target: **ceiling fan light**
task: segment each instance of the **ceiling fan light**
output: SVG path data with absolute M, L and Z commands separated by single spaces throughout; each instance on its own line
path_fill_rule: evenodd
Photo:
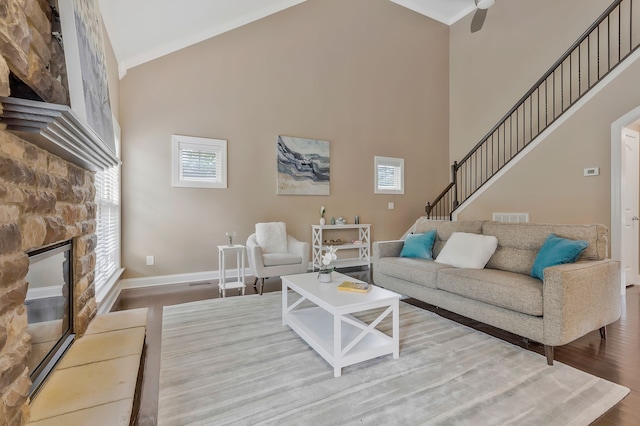
M 476 0 L 476 5 L 478 9 L 487 9 L 491 7 L 495 2 L 495 0 Z

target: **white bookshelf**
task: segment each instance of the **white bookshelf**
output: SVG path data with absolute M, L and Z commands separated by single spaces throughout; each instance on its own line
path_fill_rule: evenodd
M 339 268 L 359 266 L 370 266 L 370 254 L 371 250 L 370 241 L 370 224 L 346 224 L 344 225 L 312 225 L 312 262 L 314 270 L 319 269 L 323 266 L 321 262 L 322 256 L 328 246 L 333 245 L 337 250 L 338 259 L 334 265 Z M 339 244 L 328 242 L 331 240 L 341 239 L 343 243 Z M 355 240 L 360 242 L 356 243 L 351 242 Z

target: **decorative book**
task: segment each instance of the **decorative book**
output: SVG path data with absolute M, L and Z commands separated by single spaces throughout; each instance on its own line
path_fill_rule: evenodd
M 372 285 L 367 283 L 361 282 L 343 281 L 337 288 L 342 291 L 365 293 L 371 291 Z

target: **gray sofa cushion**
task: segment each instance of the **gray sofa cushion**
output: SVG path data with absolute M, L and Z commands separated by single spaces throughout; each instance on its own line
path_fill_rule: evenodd
M 439 271 L 437 279 L 437 288 L 443 290 L 472 299 L 526 314 L 536 316 L 543 316 L 543 286 L 540 281 L 529 276 L 510 272 L 486 269 L 481 270 L 465 269 L 448 269 Z
M 498 248 L 487 264 L 485 268 L 495 269 L 529 275 L 537 253 L 549 234 L 553 233 L 561 237 L 576 240 L 585 240 L 590 244 L 581 256 L 579 260 L 601 260 L 607 258 L 608 244 L 608 229 L 603 225 L 596 224 L 590 225 L 577 225 L 569 224 L 565 225 L 526 223 L 507 223 L 487 221 L 483 225 L 483 234 L 496 236 L 498 240 Z
M 380 259 L 375 266 L 377 273 L 404 280 L 417 284 L 436 289 L 436 280 L 437 272 L 444 269 L 449 269 L 453 267 L 436 263 L 432 260 L 413 258 L 386 257 Z

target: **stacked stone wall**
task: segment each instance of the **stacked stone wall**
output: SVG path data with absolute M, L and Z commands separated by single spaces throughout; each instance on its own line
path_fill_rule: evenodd
M 31 349 L 30 337 L 27 333 L 27 315 L 24 305 L 28 284 L 25 279 L 29 265 L 27 251 L 62 241 L 73 239 L 74 306 L 74 331 L 79 335 L 83 334 L 97 310 L 94 288 L 95 249 L 97 241 L 95 233 L 96 215 L 94 177 L 92 172 L 82 169 L 55 156 L 0 128 L 0 409 L 0 425 L 23 425 L 28 417 L 28 392 L 31 384 L 27 367 L 27 358 Z
M 7 77 L 8 73 L 3 72 L 3 67 L 8 68 L 46 102 L 69 105 L 69 101 L 63 50 L 56 38 L 52 36 L 52 13 L 47 0 L 1 0 L 0 5 L 0 64 L 0 95 L 7 96 L 9 82 Z

